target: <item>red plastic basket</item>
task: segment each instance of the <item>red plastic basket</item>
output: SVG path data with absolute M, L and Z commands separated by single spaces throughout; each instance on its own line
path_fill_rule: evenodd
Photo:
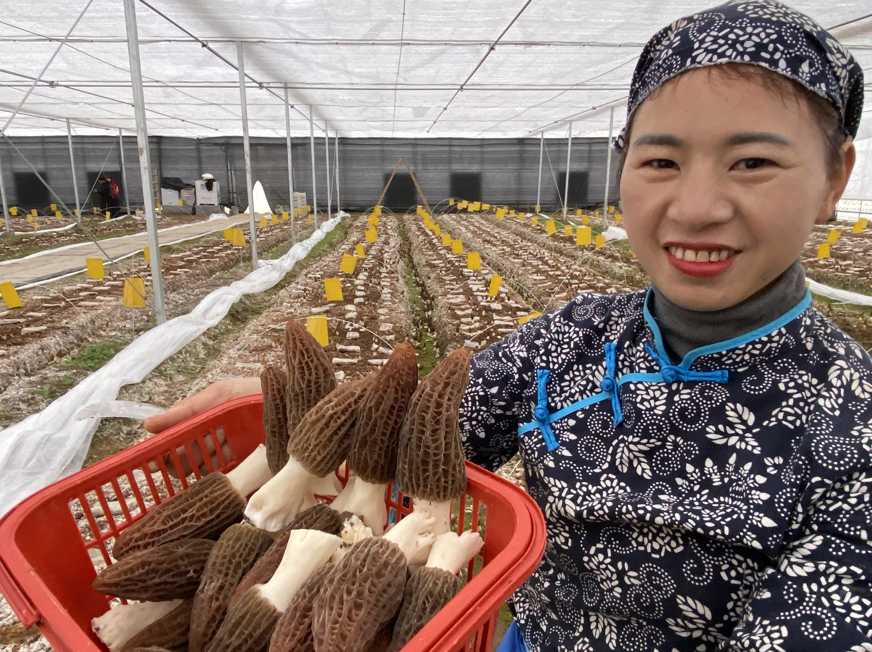
M 206 442 L 218 444 L 217 434 L 222 431 L 230 452 L 229 460 L 216 445 L 221 466 L 213 469 L 207 454 L 204 461 L 208 471 L 231 469 L 264 441 L 261 396 L 250 396 L 226 403 L 41 490 L 15 507 L 0 520 L 0 590 L 26 628 L 36 624 L 56 651 L 95 652 L 106 649 L 91 631 L 91 620 L 109 609 L 109 599 L 90 588 L 97 571 L 91 557 L 110 565 L 109 549 L 117 534 L 157 504 L 201 476 L 197 470 L 185 478 L 176 449 L 183 446 L 190 457 L 195 449 L 206 450 Z M 490 652 L 500 604 L 534 572 L 545 547 L 545 524 L 538 507 L 526 493 L 497 476 L 467 462 L 468 487 L 453 511 L 459 532 L 477 523 L 485 541 L 481 554 L 468 565 L 465 588 L 403 649 L 407 651 L 456 652 L 462 650 Z M 395 489 L 389 488 L 385 498 L 391 517 L 408 513 L 412 508 Z M 88 496 L 97 499 L 106 517 L 102 517 L 89 507 Z M 108 501 L 119 501 L 121 516 L 113 517 Z M 168 472 L 164 459 L 169 459 L 180 477 L 176 481 Z M 150 461 L 160 469 L 153 477 L 149 470 Z M 137 476 L 149 491 L 139 490 Z

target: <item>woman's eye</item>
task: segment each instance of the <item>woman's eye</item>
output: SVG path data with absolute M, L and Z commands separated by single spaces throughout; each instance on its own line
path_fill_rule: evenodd
M 647 162 L 647 165 L 655 169 L 670 169 L 677 168 L 677 164 L 673 161 L 668 159 L 654 159 Z
M 748 159 L 743 159 L 737 162 L 734 167 L 740 170 L 756 170 L 765 167 L 771 163 L 768 159 L 762 158 L 746 158 Z

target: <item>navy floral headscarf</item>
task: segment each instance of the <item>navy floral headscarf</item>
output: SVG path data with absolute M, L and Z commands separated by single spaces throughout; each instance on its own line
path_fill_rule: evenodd
M 807 16 L 773 0 L 751 0 L 733 2 L 680 19 L 655 34 L 646 45 L 635 68 L 628 101 L 628 119 L 649 94 L 666 81 L 690 69 L 724 63 L 738 63 L 758 65 L 784 75 L 830 101 L 838 111 L 845 138 L 855 138 L 858 129 L 863 105 L 863 72 L 853 56 L 830 34 Z M 625 129 L 613 143 L 618 152 L 624 148 Z

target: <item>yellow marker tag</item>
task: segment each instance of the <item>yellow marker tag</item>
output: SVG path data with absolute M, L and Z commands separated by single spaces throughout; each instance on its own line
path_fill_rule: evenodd
M 610 214 L 614 214 L 615 212 L 615 206 L 609 206 L 608 209 L 608 213 Z
M 277 215 L 273 214 L 271 218 L 271 222 L 273 225 L 277 225 L 279 223 L 279 219 Z
M 618 224 L 622 222 L 622 214 L 620 213 L 615 213 L 615 220 L 616 224 Z
M 433 229 L 433 233 L 438 236 L 441 232 L 441 228 L 440 225 L 436 224 L 434 224 Z
M 285 221 L 289 220 L 289 212 L 287 211 L 283 211 L 282 214 L 282 220 Z
M 31 215 L 34 217 L 36 217 L 38 214 L 36 209 L 32 209 L 31 211 Z
M 378 226 L 380 225 L 380 221 L 379 217 L 373 214 L 371 214 L 368 218 L 368 222 L 367 222 L 369 226 Z
M 33 215 L 29 214 L 26 217 L 26 222 L 29 223 L 33 223 Z
M 181 198 L 177 200 L 178 206 L 184 206 L 183 201 Z
M 377 238 L 377 232 L 374 228 L 370 228 L 365 231 L 365 235 L 367 243 L 374 243 Z
M 381 216 L 382 214 L 382 208 L 379 204 L 378 206 L 375 206 L 371 214 L 377 218 Z
M 576 216 L 578 217 L 582 216 L 582 210 L 580 209 L 576 209 Z
M 496 211 L 495 215 L 496 219 L 500 220 L 504 219 L 506 212 L 504 208 L 498 208 Z
M 340 271 L 349 274 L 353 274 L 355 270 L 356 264 L 356 257 L 348 254 L 343 254 L 340 265 Z
M 106 221 L 110 220 L 111 216 L 110 211 L 106 211 L 105 214 L 105 219 Z
M 455 199 L 453 198 L 449 198 L 449 205 L 454 205 L 455 203 Z
M 145 284 L 143 278 L 134 277 L 125 279 L 123 291 L 123 298 L 122 302 L 124 307 L 146 307 L 145 294 Z
M 364 258 L 365 256 L 365 252 L 364 248 L 362 244 L 357 244 L 355 245 L 355 249 L 356 255 L 360 258 Z
M 467 269 L 473 270 L 477 270 L 481 269 L 481 263 L 480 256 L 478 252 L 469 252 L 467 255 Z
M 233 238 L 234 230 L 235 229 L 229 228 L 223 230 L 223 236 L 225 241 L 232 242 Z
M 101 279 L 105 277 L 103 262 L 102 258 L 86 258 L 86 265 L 88 278 Z
M 478 201 L 477 201 L 473 203 L 472 208 L 473 211 L 480 211 L 481 209 L 481 203 Z
M 551 235 L 555 233 L 557 229 L 554 220 L 550 219 L 546 221 L 546 231 L 548 235 Z
M 344 301 L 343 296 L 340 279 L 336 278 L 324 278 L 326 298 L 327 301 Z
M 534 312 L 518 319 L 519 324 L 523 324 L 528 322 L 531 320 L 541 316 L 541 312 Z
M 259 220 L 258 225 L 261 229 L 262 228 L 267 226 L 267 221 L 266 217 L 262 217 Z
M 830 247 L 828 243 L 823 243 L 818 247 L 817 256 L 818 259 L 826 259 L 830 258 Z
M 14 287 L 12 282 L 4 282 L 0 284 L 0 296 L 9 309 L 21 307 L 22 303 L 18 294 Z
M 865 218 L 860 218 L 853 226 L 852 233 L 860 233 L 865 229 L 868 224 L 868 220 Z
M 512 217 L 514 217 L 516 215 L 516 211 L 514 210 L 510 210 L 509 212 L 509 216 Z
M 568 224 L 564 226 L 564 232 L 565 236 L 572 236 L 573 232 L 573 228 L 572 225 Z
M 463 254 L 463 245 L 461 239 L 455 239 L 451 242 L 452 248 L 452 254 Z
M 162 211 L 162 206 L 158 205 L 157 207 L 156 205 L 156 211 L 157 213 L 161 213 Z
M 11 216 L 17 216 L 18 212 L 18 208 L 14 206 L 12 207 L 10 207 L 9 211 Z
M 541 212 L 541 208 L 540 205 L 536 205 L 535 208 L 535 212 L 537 213 Z
M 582 218 L 582 223 L 584 226 L 588 226 L 589 224 L 589 216 L 585 215 L 583 215 Z
M 457 208 L 460 209 L 462 209 L 467 208 L 468 204 L 468 202 L 464 200 L 464 201 L 461 202 L 457 204 Z
M 526 219 L 526 215 L 523 213 L 519 213 L 518 216 L 519 221 L 524 222 Z
M 451 246 L 452 242 L 452 240 L 451 235 L 447 233 L 443 233 L 442 236 L 442 245 L 445 246 Z
M 243 230 L 241 228 L 233 229 L 233 234 L 232 245 L 236 247 L 245 247 L 245 238 Z
M 490 205 L 488 204 L 481 204 L 481 209 L 485 210 L 489 210 L 490 209 Z
M 52 212 L 56 212 L 57 210 L 57 206 L 55 203 L 51 203 L 53 204 L 50 204 L 50 209 Z
M 576 235 L 576 244 L 580 246 L 588 246 L 591 244 L 592 232 L 590 227 L 582 226 L 583 227 L 578 227 Z
M 150 251 L 149 247 L 144 247 L 143 251 L 145 262 L 150 265 Z
M 842 232 L 838 229 L 832 229 L 829 233 L 827 237 L 827 242 L 831 244 L 835 244 L 839 239 Z
M 313 222 L 313 217 L 311 213 L 308 216 L 308 221 L 307 219 L 308 224 L 312 224 Z
M 635 253 L 633 252 L 631 252 L 633 260 L 634 259 L 638 258 L 637 257 Z
M 55 217 L 57 218 L 61 218 L 62 216 L 61 212 L 56 210 L 55 213 Z
M 537 216 L 533 216 L 530 221 L 531 225 L 536 226 L 538 225 L 538 218 Z
M 327 319 L 326 315 L 316 315 L 314 316 L 307 317 L 306 324 L 307 331 L 311 334 L 322 347 L 329 345 L 329 340 L 327 323 Z
M 502 281 L 502 277 L 498 275 L 493 275 L 490 280 L 490 283 L 488 291 L 488 295 L 491 297 L 495 297 L 499 290 Z
M 596 236 L 595 241 L 595 248 L 599 248 L 605 245 L 606 241 L 604 236 L 600 234 Z

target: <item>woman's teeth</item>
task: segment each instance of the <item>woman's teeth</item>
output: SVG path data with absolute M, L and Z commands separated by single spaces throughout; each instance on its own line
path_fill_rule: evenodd
M 677 258 L 690 262 L 715 262 L 724 260 L 736 254 L 734 250 L 713 250 L 712 251 L 702 250 L 683 249 L 682 247 L 675 247 L 673 246 L 668 248 L 670 253 Z

